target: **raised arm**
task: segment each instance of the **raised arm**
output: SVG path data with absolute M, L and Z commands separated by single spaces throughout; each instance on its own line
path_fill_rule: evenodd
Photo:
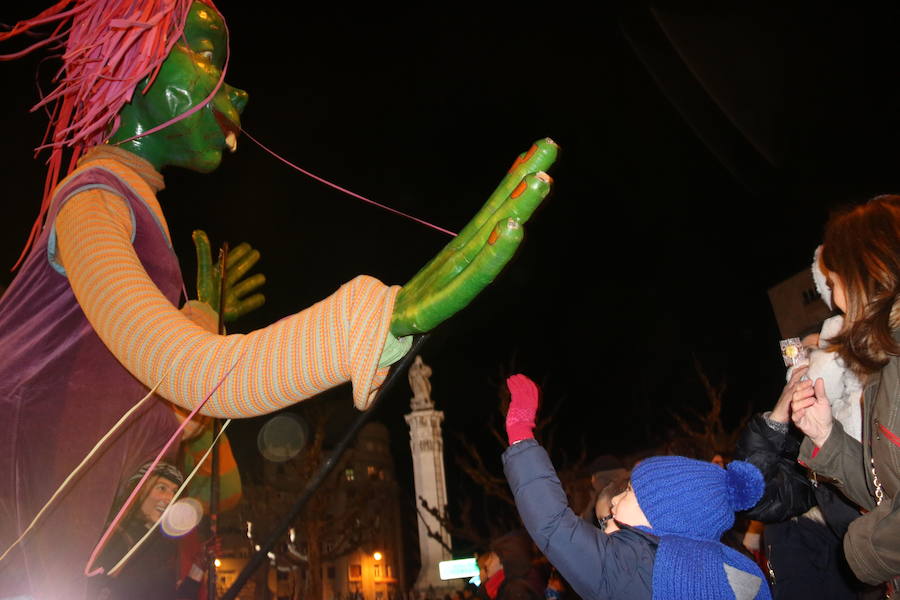
M 376 368 L 387 333 L 397 287 L 389 288 L 372 278 L 362 276 L 341 287 L 334 295 L 302 312 L 247 335 L 217 336 L 194 324 L 165 299 L 148 276 L 132 246 L 128 208 L 119 196 L 98 190 L 80 193 L 65 204 L 56 220 L 59 255 L 74 293 L 92 326 L 116 358 L 145 385 L 152 386 L 162 379 L 160 394 L 186 409 L 197 405 L 224 376 L 225 382 L 205 406 L 205 413 L 223 417 L 245 417 L 271 412 L 347 381 L 354 381 L 354 403 L 361 408 L 367 406 L 372 389 L 379 384 L 387 370 Z
M 608 535 L 575 514 L 568 505 L 567 498 L 547 453 L 535 440 L 531 432 L 537 407 L 538 388 L 532 381 L 523 375 L 515 375 L 507 381 L 512 398 L 507 418 L 507 433 L 511 445 L 503 454 L 504 471 L 513 494 L 519 514 L 532 539 L 540 550 L 565 578 L 579 595 L 586 599 L 637 597 L 634 590 L 643 588 L 649 596 L 652 578 L 653 550 L 640 533 L 627 528 Z M 589 570 L 584 565 L 593 565 Z

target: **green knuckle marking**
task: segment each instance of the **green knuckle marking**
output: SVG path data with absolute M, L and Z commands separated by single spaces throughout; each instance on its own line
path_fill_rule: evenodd
M 475 235 L 462 247 L 457 252 L 457 257 L 463 264 L 452 272 L 459 272 L 472 262 L 487 242 L 495 228 L 495 223 L 503 218 L 515 218 L 522 224 L 526 223 L 535 210 L 549 193 L 551 188 L 550 183 L 542 179 L 537 174 L 530 174 L 525 177 L 526 189 L 516 198 L 509 197 L 497 213 L 503 216 L 491 223 L 485 223 Z M 451 276 L 451 272 L 437 274 L 427 283 L 442 287 Z
M 492 216 L 507 197 L 527 174 L 538 171 L 547 171 L 556 160 L 558 153 L 558 146 L 547 137 L 534 143 L 537 148 L 533 155 L 526 161 L 522 162 L 508 172 L 476 216 L 465 226 L 456 239 L 460 240 L 458 245 L 464 244 L 466 237 L 483 226 L 486 221 L 493 221 Z M 519 159 L 523 158 L 528 152 L 519 155 Z
M 431 287 L 443 287 L 447 281 L 455 276 L 473 260 L 490 235 L 498 219 L 496 213 L 508 217 L 516 217 L 523 223 L 527 222 L 531 215 L 551 190 L 551 182 L 541 178 L 540 174 L 531 173 L 525 176 L 526 189 L 516 198 L 508 197 L 495 213 L 493 220 L 482 225 L 476 233 L 470 233 L 465 243 L 454 248 L 447 247 L 412 278 L 405 288 L 410 287 L 412 292 Z M 452 259 L 456 264 L 446 264 L 446 261 L 442 262 L 444 254 L 453 253 Z
M 532 144 L 537 148 L 529 159 L 522 162 L 509 171 L 484 205 L 456 238 L 412 277 L 405 287 L 419 288 L 424 285 L 431 285 L 435 277 L 439 277 L 441 273 L 434 273 L 444 267 L 444 254 L 455 252 L 467 245 L 472 236 L 489 235 L 489 229 L 486 234 L 481 230 L 485 227 L 491 228 L 497 220 L 496 214 L 507 201 L 509 196 L 525 176 L 534 171 L 546 171 L 554 162 L 558 153 L 558 146 L 548 138 L 544 138 Z M 526 152 L 519 155 L 519 160 L 528 154 Z

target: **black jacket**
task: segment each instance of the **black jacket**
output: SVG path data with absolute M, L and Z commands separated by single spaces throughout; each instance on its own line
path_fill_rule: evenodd
M 766 484 L 764 495 L 757 505 L 744 513 L 749 518 L 766 523 L 777 523 L 801 515 L 814 506 L 819 506 L 827 523 L 837 537 L 842 538 L 851 522 L 860 516 L 858 508 L 828 483 L 813 483 L 809 470 L 797 462 L 800 445 L 800 439 L 794 430 L 785 434 L 774 430 L 768 426 L 762 415 L 755 415 L 747 425 L 737 445 L 735 458 L 752 463 L 762 471 Z
M 766 484 L 764 495 L 757 505 L 745 513 L 748 517 L 766 523 L 764 548 L 774 580 L 772 588 L 774 599 L 855 599 L 865 589 L 852 574 L 843 555 L 841 541 L 850 523 L 860 516 L 858 509 L 827 483 L 813 483 L 808 469 L 796 462 L 801 442 L 792 432 L 782 433 L 771 428 L 761 414 L 751 418 L 738 443 L 734 457 L 752 463 L 762 471 Z M 807 518 L 796 519 L 814 506 L 818 506 L 828 525 Z
M 748 423 L 739 440 L 735 452 L 735 458 L 749 462 L 761 470 L 766 484 L 765 491 L 760 501 L 751 509 L 745 512 L 746 517 L 766 523 L 777 523 L 802 514 L 817 504 L 814 488 L 807 474 L 807 470 L 796 461 L 801 441 L 791 432 L 786 434 L 774 430 L 768 426 L 762 415 L 755 415 Z

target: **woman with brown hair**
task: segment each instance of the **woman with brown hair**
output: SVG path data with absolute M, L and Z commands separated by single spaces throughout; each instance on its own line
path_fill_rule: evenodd
M 844 327 L 831 341 L 842 360 L 864 380 L 862 441 L 855 441 L 833 417 L 822 379 L 800 382 L 792 395 L 792 420 L 805 435 L 798 460 L 820 475 L 831 477 L 846 495 L 868 512 L 851 524 L 844 539 L 844 550 L 849 564 L 859 579 L 872 585 L 886 582 L 900 574 L 900 513 L 897 498 L 900 485 L 900 313 L 900 196 L 877 196 L 862 206 L 834 215 L 826 225 L 822 258 L 835 305 L 845 313 Z

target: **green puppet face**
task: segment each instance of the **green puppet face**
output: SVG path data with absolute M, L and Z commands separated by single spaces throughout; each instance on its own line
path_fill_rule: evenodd
M 127 139 L 182 114 L 191 107 L 204 101 L 219 81 L 226 56 L 227 34 L 224 23 L 216 11 L 201 2 L 194 2 L 184 27 L 184 39 L 177 44 L 163 63 L 155 80 L 146 93 L 142 93 L 144 83 L 138 86 L 131 102 L 122 109 L 120 126 L 111 139 L 112 143 Z M 233 151 L 236 147 L 240 121 L 239 116 L 247 102 L 247 93 L 223 83 L 213 100 L 197 112 L 155 133 L 124 143 L 122 147 L 147 159 L 158 169 L 170 164 L 205 173 L 214 170 L 220 164 L 223 150 L 227 148 Z

